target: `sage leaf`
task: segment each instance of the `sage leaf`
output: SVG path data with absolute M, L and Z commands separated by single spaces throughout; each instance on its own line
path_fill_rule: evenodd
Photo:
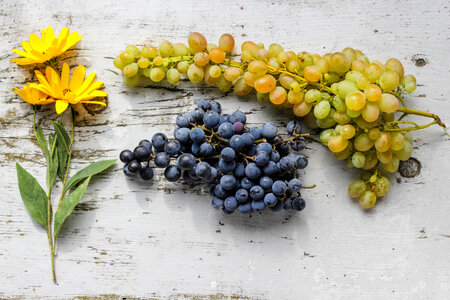
M 56 244 L 57 238 L 62 227 L 67 217 L 72 213 L 76 206 L 79 202 L 88 186 L 91 176 L 90 176 L 64 199 L 59 210 L 55 213 L 54 230 L 54 239 Z
M 86 167 L 79 171 L 73 176 L 69 179 L 64 190 L 64 195 L 68 191 L 74 186 L 82 180 L 89 177 L 99 173 L 105 170 L 114 164 L 117 161 L 114 159 L 112 160 L 104 160 L 92 163 Z
M 40 125 L 38 125 L 36 132 L 36 136 L 39 144 L 42 150 L 44 155 L 48 162 L 49 155 L 49 152 L 46 139 L 42 129 Z
M 70 138 L 65 128 L 61 124 L 51 121 L 55 131 L 57 137 L 56 146 L 56 151 L 58 154 L 58 168 L 57 173 L 59 177 L 60 177 L 62 181 L 65 174 L 67 161 L 68 159 L 70 148 Z
M 58 135 L 59 142 L 61 142 L 62 146 L 65 147 L 65 148 L 67 152 L 69 151 L 70 143 L 70 139 L 69 135 L 65 129 L 62 125 L 53 121 L 51 121 L 52 124 L 55 130 L 57 137 Z
M 30 174 L 18 163 L 16 163 L 16 166 L 18 181 L 19 188 L 22 199 L 29 213 L 33 219 L 44 227 L 48 232 L 48 216 L 47 205 L 48 199 L 46 193 L 34 177 Z

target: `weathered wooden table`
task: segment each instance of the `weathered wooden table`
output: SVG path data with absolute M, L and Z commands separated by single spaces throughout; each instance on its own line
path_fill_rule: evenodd
M 350 46 L 361 49 L 370 57 L 384 61 L 393 56 L 403 61 L 407 72 L 416 75 L 419 87 L 408 99 L 412 107 L 439 113 L 443 120 L 450 124 L 449 81 L 450 11 L 448 1 L 380 1 L 376 2 L 330 1 L 80 1 L 69 4 L 58 1 L 4 1 L 0 2 L 1 49 L 0 164 L 0 298 L 69 298 L 91 296 L 114 299 L 124 297 L 194 299 L 450 299 L 450 198 L 448 190 L 450 169 L 450 142 L 439 127 L 433 127 L 415 134 L 414 155 L 422 164 L 421 174 L 409 180 L 394 174 L 390 193 L 367 213 L 347 197 L 347 185 L 358 175 L 335 160 L 325 148 L 317 143 L 311 143 L 305 152 L 311 159 L 303 177 L 304 183 L 317 183 L 317 188 L 304 192 L 308 207 L 302 213 L 254 214 L 250 217 L 237 214 L 227 216 L 211 208 L 207 187 L 169 183 L 161 178 L 149 184 L 125 179 L 119 163 L 110 171 L 96 178 L 93 185 L 61 232 L 56 261 L 59 285 L 53 285 L 50 276 L 50 263 L 45 232 L 31 220 L 20 198 L 15 171 L 15 160 L 35 174 L 43 174 L 43 157 L 33 139 L 31 127 L 32 111 L 13 92 L 12 87 L 21 85 L 30 79 L 29 70 L 17 67 L 8 60 L 16 56 L 10 50 L 29 38 L 29 34 L 49 25 L 59 31 L 64 25 L 81 33 L 83 38 L 64 60 L 72 65 L 84 64 L 106 84 L 110 105 L 107 110 L 77 127 L 74 169 L 79 169 L 92 160 L 118 157 L 120 150 L 134 146 L 139 140 L 159 131 L 172 134 L 175 115 L 191 110 L 199 98 L 217 99 L 229 113 L 238 108 L 249 114 L 249 122 L 256 125 L 269 120 L 285 123 L 289 115 L 278 114 L 253 100 L 219 93 L 215 88 L 184 83 L 171 90 L 155 85 L 130 89 L 123 86 L 121 77 L 112 64 L 112 59 L 128 44 L 143 44 L 150 41 L 185 41 L 190 31 L 201 31 L 209 40 L 216 40 L 224 32 L 232 33 L 239 44 L 248 39 L 269 44 L 276 41 L 289 49 L 322 53 Z M 47 108 L 46 117 L 55 117 L 53 109 Z M 43 122 L 44 130 L 50 130 L 50 124 Z

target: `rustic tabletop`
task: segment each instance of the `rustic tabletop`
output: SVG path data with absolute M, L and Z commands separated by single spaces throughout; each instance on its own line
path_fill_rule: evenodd
M 308 207 L 300 213 L 284 212 L 276 214 L 226 215 L 211 208 L 207 186 L 169 183 L 161 177 L 149 184 L 124 178 L 119 162 L 109 171 L 97 177 L 59 236 L 56 263 L 58 286 L 51 282 L 48 248 L 44 230 L 31 220 L 19 196 L 15 167 L 16 160 L 34 174 L 44 174 L 44 159 L 33 137 L 31 125 L 32 111 L 11 89 L 30 80 L 30 69 L 19 68 L 9 60 L 17 56 L 10 50 L 29 38 L 30 34 L 50 25 L 57 31 L 66 26 L 79 31 L 84 37 L 63 59 L 71 65 L 84 64 L 90 72 L 95 71 L 109 94 L 109 107 L 102 113 L 79 123 L 75 143 L 74 170 L 94 160 L 118 157 L 120 151 L 160 131 L 171 135 L 176 114 L 190 111 L 200 98 L 217 99 L 228 113 L 238 108 L 247 113 L 250 124 L 260 124 L 270 120 L 284 125 L 290 114 L 280 114 L 248 97 L 240 98 L 232 94 L 222 94 L 216 88 L 184 82 L 171 89 L 166 84 L 128 88 L 123 85 L 121 76 L 111 61 L 128 44 L 158 43 L 163 39 L 186 42 L 186 36 L 193 31 L 202 32 L 208 39 L 215 40 L 224 32 L 234 34 L 237 44 L 249 39 L 267 44 L 277 42 L 289 49 L 323 53 L 351 46 L 362 50 L 371 58 L 383 61 L 391 57 L 400 58 L 407 72 L 417 76 L 418 89 L 407 98 L 412 107 L 439 113 L 443 120 L 450 124 L 449 82 L 450 10 L 448 1 L 257 1 L 75 1 L 67 4 L 59 1 L 2 0 L 0 4 L 1 45 L 0 172 L 1 207 L 0 214 L 0 298 L 98 298 L 244 299 L 450 299 L 450 198 L 447 188 L 450 181 L 450 142 L 439 127 L 432 127 L 414 134 L 415 147 L 412 155 L 422 163 L 421 173 L 413 178 L 403 178 L 397 173 L 391 177 L 392 189 L 372 210 L 366 212 L 347 196 L 347 186 L 358 174 L 337 161 L 320 143 L 311 142 L 305 152 L 310 162 L 302 177 L 304 182 L 318 184 L 315 189 L 304 192 Z M 45 108 L 44 116 L 55 118 L 54 108 Z M 48 132 L 52 125 L 43 121 L 44 131 Z

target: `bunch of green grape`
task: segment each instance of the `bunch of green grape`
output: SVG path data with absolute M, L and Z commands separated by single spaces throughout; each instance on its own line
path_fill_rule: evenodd
M 125 84 L 131 87 L 137 84 L 140 76 L 148 77 L 155 82 L 159 82 L 166 77 L 169 83 L 176 84 L 185 76 L 193 83 L 204 82 L 211 85 L 216 85 L 223 93 L 232 90 L 238 95 L 246 95 L 255 90 L 257 101 L 264 103 L 272 103 L 276 109 L 289 108 L 296 117 L 303 117 L 306 125 L 311 128 L 321 128 L 320 141 L 331 150 L 337 159 L 346 161 L 349 167 L 370 171 L 370 177 L 364 172 L 362 179 L 349 184 L 349 195 L 353 198 L 359 198 L 360 204 L 363 208 L 371 208 L 375 203 L 377 198 L 385 195 L 390 185 L 385 176 L 380 175 L 382 170 L 391 173 L 397 171 L 400 160 L 406 160 L 410 157 L 412 149 L 412 137 L 409 131 L 425 128 L 432 124 L 444 125 L 436 115 L 409 109 L 401 96 L 402 92 L 413 92 L 416 88 L 416 78 L 411 75 L 405 75 L 402 63 L 393 57 L 384 64 L 376 60 L 371 61 L 359 50 L 345 48 L 342 52 L 328 53 L 323 55 L 301 52 L 287 51 L 278 44 L 272 44 L 266 49 L 263 44 L 246 41 L 241 46 L 240 61 L 229 59 L 236 41 L 230 34 L 222 34 L 217 44 L 208 43 L 205 37 L 196 31 L 188 36 L 188 44 L 163 42 L 157 47 L 145 46 L 140 49 L 135 46 L 127 46 L 124 51 L 114 59 L 114 65 L 122 71 Z M 402 120 L 408 113 L 434 118 L 433 122 L 424 126 Z M 396 120 L 394 115 L 396 111 L 403 112 L 402 116 Z M 416 125 L 408 128 L 400 127 L 403 123 Z

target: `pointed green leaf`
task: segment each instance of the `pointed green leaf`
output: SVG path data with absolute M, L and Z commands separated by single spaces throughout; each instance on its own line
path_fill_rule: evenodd
M 85 192 L 91 178 L 90 176 L 70 194 L 64 199 L 59 210 L 55 213 L 54 230 L 54 239 L 56 243 L 57 238 L 65 220 L 71 214 Z
M 56 146 L 56 150 L 58 153 L 58 168 L 57 173 L 60 178 L 63 179 L 65 172 L 67 162 L 68 158 L 68 154 L 70 149 L 70 138 L 67 132 L 63 126 L 61 124 L 51 121 L 51 122 L 54 127 L 57 137 Z
M 69 135 L 65 129 L 62 125 L 53 121 L 51 121 L 52 124 L 58 137 L 58 141 L 65 148 L 67 152 L 69 151 L 70 143 L 70 139 Z
M 48 231 L 48 220 L 47 203 L 48 199 L 45 192 L 35 178 L 24 169 L 22 167 L 19 163 L 16 163 L 18 182 L 20 193 L 23 201 L 29 213 L 35 221 L 42 225 Z
M 58 155 L 57 151 L 54 151 L 53 156 L 48 160 L 47 161 L 47 173 L 46 178 L 47 188 L 48 188 L 53 185 L 56 181 L 56 179 L 58 168 Z
M 40 125 L 38 125 L 36 133 L 37 138 L 41 148 L 47 160 L 48 160 L 49 156 L 49 152 L 46 139 L 42 129 Z
M 79 171 L 73 176 L 68 181 L 65 188 L 64 193 L 64 195 L 68 191 L 74 186 L 82 180 L 88 177 L 92 176 L 101 172 L 105 170 L 114 164 L 117 161 L 114 159 L 112 160 L 106 160 L 95 162 L 91 164 Z

